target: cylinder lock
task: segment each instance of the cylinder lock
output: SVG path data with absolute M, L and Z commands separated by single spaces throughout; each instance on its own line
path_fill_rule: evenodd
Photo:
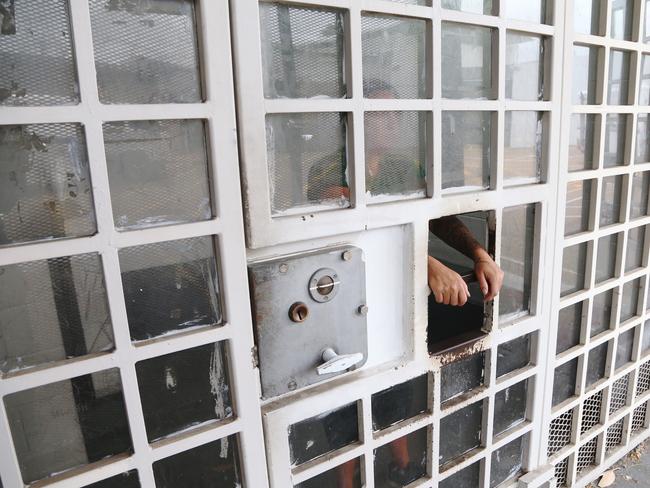
M 312 275 L 309 282 L 309 294 L 316 302 L 323 303 L 331 301 L 337 293 L 341 283 L 338 274 L 333 269 L 327 268 L 321 268 Z

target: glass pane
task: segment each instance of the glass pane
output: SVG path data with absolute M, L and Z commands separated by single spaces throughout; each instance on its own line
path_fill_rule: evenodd
M 600 214 L 600 226 L 602 227 L 621 222 L 621 200 L 623 185 L 623 175 L 604 177 L 602 181 L 602 188 Z
M 581 332 L 582 324 L 587 312 L 585 305 L 584 307 L 585 302 L 578 302 L 559 311 L 558 329 L 556 347 L 556 355 L 568 350 L 580 343 Z
M 642 55 L 641 62 L 641 66 L 640 87 L 638 103 L 645 106 L 650 105 L 650 55 Z M 648 15 L 648 11 L 646 11 L 646 17 L 649 18 Z
M 645 242 L 646 229 L 645 225 L 628 230 L 628 234 L 625 271 L 627 272 L 640 267 L 643 265 L 644 242 Z
M 502 288 L 500 292 L 499 309 L 501 320 L 510 320 L 530 313 L 532 280 L 535 226 L 535 203 L 521 206 L 505 208 L 503 212 L 503 221 L 508 223 L 503 228 L 501 246 L 501 254 L 500 265 L 505 275 Z
M 616 369 L 626 364 L 632 360 L 633 354 L 633 348 L 635 329 L 630 329 L 632 330 L 627 331 L 619 336 L 618 341 L 616 356 L 616 363 L 615 365 Z
M 585 286 L 587 250 L 587 242 L 564 248 L 562 270 L 561 296 L 565 296 L 577 291 L 582 290 Z
M 606 364 L 609 341 L 592 349 L 588 354 L 586 381 L 586 388 L 588 388 L 599 380 L 605 377 L 606 369 Z
M 28 262 L 0 267 L 0 372 L 5 373 L 46 363 L 114 349 L 114 338 L 108 305 L 101 261 L 97 253 Z
M 11 0 L 2 2 L 0 14 L 2 19 L 0 30 L 0 106 L 71 105 L 79 102 L 79 91 L 74 60 L 68 0 L 32 0 L 28 2 Z
M 386 195 L 415 196 L 426 196 L 426 175 L 427 133 L 426 112 L 366 112 L 364 117 L 365 121 L 365 144 L 366 190 L 372 196 Z
M 375 487 L 380 488 L 388 488 L 403 487 L 427 475 L 427 449 L 429 445 L 427 428 L 423 428 L 412 433 L 397 439 L 374 450 L 374 467 Z
M 495 395 L 494 428 L 494 435 L 498 435 L 523 422 L 526 418 L 528 384 L 528 380 L 525 380 L 509 387 L 499 392 Z
M 523 2 L 520 0 L 500 0 L 500 7 L 502 16 L 506 18 L 528 21 L 538 23 L 544 23 L 546 16 L 546 0 L 527 0 Z
M 442 0 L 442 7 L 448 9 L 480 14 L 491 15 L 493 14 L 493 4 L 492 0 Z
M 487 99 L 496 98 L 492 84 L 492 43 L 493 33 L 492 29 L 452 23 L 442 22 L 442 96 L 446 98 L 460 99 L 465 98 Z
M 600 35 L 600 24 L 601 6 L 602 0 L 574 0 L 574 31 L 585 34 Z
M 83 488 L 140 488 L 140 484 L 137 470 L 132 470 L 95 483 L 86 486 Z
M 592 317 L 591 324 L 590 337 L 594 337 L 601 333 L 610 329 L 612 324 L 613 300 L 613 290 L 611 289 L 594 296 L 593 300 Z
M 481 442 L 482 414 L 483 402 L 476 402 L 449 415 L 441 419 L 440 424 L 440 438 L 446 441 L 440 443 L 439 460 L 440 465 L 458 457 L 474 448 L 479 446 Z
M 445 141 L 442 147 L 442 189 L 462 187 L 473 190 L 488 189 L 490 182 L 490 168 L 492 157 L 491 141 L 492 137 L 492 112 L 457 111 L 442 112 L 442 140 Z
M 344 68 L 344 16 L 342 11 L 325 9 L 308 8 L 272 3 L 260 2 L 260 21 L 264 92 L 265 98 L 294 98 L 327 97 L 340 98 L 346 96 L 346 88 Z
M 101 460 L 108 456 L 130 452 L 132 447 L 118 368 L 90 374 L 7 395 L 4 399 L 9 424 L 23 479 L 27 483 L 79 466 Z
M 631 202 L 630 217 L 635 218 L 641 217 L 649 214 L 650 206 L 649 198 L 650 184 L 650 171 L 643 172 L 638 172 L 633 174 Z
M 637 315 L 637 311 L 639 302 L 641 286 L 641 279 L 638 279 L 624 283 L 623 290 L 620 321 L 621 323 Z
M 598 67 L 599 48 L 579 45 L 574 45 L 573 52 L 573 76 L 572 104 L 596 104 L 597 100 L 597 89 Z
M 531 336 L 529 334 L 499 345 L 497 351 L 497 367 L 496 376 L 500 377 L 511 372 L 528 366 L 531 362 Z
M 571 235 L 589 230 L 590 211 L 592 191 L 595 187 L 595 180 L 580 180 L 576 181 L 571 181 L 567 182 L 566 208 L 565 219 L 565 236 Z
M 630 51 L 610 50 L 608 94 L 608 103 L 611 105 L 625 105 L 629 104 L 628 89 L 630 78 Z
M 476 487 L 480 486 L 480 463 L 477 462 L 439 482 L 439 488 L 447 488 Z
M 491 463 L 491 473 L 490 488 L 493 488 L 517 476 L 523 471 L 524 451 L 527 442 L 523 441 L 526 436 L 522 436 L 500 448 L 493 453 Z
M 510 111 L 505 113 L 504 185 L 509 186 L 521 183 L 528 183 L 532 180 L 538 182 L 541 178 L 541 169 L 543 153 L 542 143 L 543 137 L 543 113 L 531 111 Z
M 240 472 L 240 456 L 237 436 L 234 435 L 202 445 L 192 449 L 160 460 L 153 463 L 153 469 L 155 480 L 156 488 L 178 488 L 182 487 L 203 488 L 240 488 L 242 484 Z
M 485 366 L 485 353 L 481 352 L 459 361 L 444 365 L 441 370 L 441 401 L 444 402 L 461 394 L 467 392 L 484 384 Z
M 428 60 L 426 49 L 426 22 L 422 20 L 367 14 L 361 17 L 362 39 L 362 57 L 364 98 L 425 98 L 427 91 L 426 77 Z
M 646 351 L 650 350 L 650 319 L 647 319 L 644 325 L 643 331 L 643 335 L 641 347 L 641 354 L 645 354 Z
M 359 440 L 358 407 L 356 402 L 320 414 L 316 416 L 291 425 L 288 430 L 291 465 L 298 465 L 351 444 Z
M 615 39 L 632 40 L 633 28 L 633 20 L 634 0 L 619 0 L 611 2 L 611 37 Z
M 567 362 L 562 365 L 555 368 L 553 390 L 553 397 L 552 404 L 554 407 L 569 398 L 575 395 L 576 385 L 576 378 L 577 372 L 578 360 L 577 358 Z
M 650 42 L 650 9 L 649 0 L 645 0 L 645 18 L 640 29 L 640 36 L 642 37 L 642 41 L 646 43 Z
M 126 308 L 132 340 L 142 340 L 194 327 L 220 325 L 222 320 L 219 281 L 212 237 L 200 237 L 175 241 L 170 241 L 127 248 L 120 250 L 119 255 Z
M 544 96 L 544 67 L 545 39 L 540 36 L 532 35 L 525 35 L 508 31 L 506 43 L 506 98 L 520 100 L 542 100 Z
M 207 421 L 225 419 L 233 416 L 228 367 L 224 343 L 220 342 L 157 357 L 136 363 L 136 371 L 147 434 L 150 442 Z
M 204 122 L 200 120 L 164 120 L 160 121 L 144 121 L 112 122 L 104 124 L 103 129 L 113 212 L 115 226 L 120 230 L 135 229 L 163 225 L 207 220 L 212 217 L 207 165 L 207 152 Z
M 570 139 L 569 143 L 568 170 L 573 171 L 592 169 L 597 167 L 597 162 L 594 158 L 596 119 L 597 115 L 591 114 L 573 114 L 571 118 Z
M 198 102 L 202 100 L 194 0 L 167 0 L 160 2 L 145 0 L 118 1 L 90 0 L 90 6 L 99 96 L 101 103 L 145 104 L 152 103 L 183 103 Z
M 628 117 L 624 114 L 608 114 L 606 117 L 604 163 L 604 168 L 612 167 L 625 164 L 626 133 Z
M 635 156 L 635 164 L 650 162 L 650 136 L 649 114 L 640 114 L 637 119 L 636 147 Z
M 66 123 L 60 124 L 10 125 L 0 126 L 0 224 L 0 246 L 55 238 L 88 236 L 96 233 L 96 228 L 91 181 L 84 133 L 80 124 Z
M 361 473 L 361 458 L 355 458 L 312 478 L 297 485 L 293 488 L 362 488 Z
M 613 383 L 610 390 L 610 404 L 609 411 L 610 415 L 624 407 L 627 403 L 627 401 L 632 374 L 630 373 L 620 378 Z
M 337 113 L 306 113 L 302 114 L 282 114 L 266 115 L 266 126 L 267 160 L 269 170 L 272 214 L 278 215 L 292 208 L 311 206 L 319 206 L 323 208 L 340 208 L 349 206 L 349 195 L 346 144 L 346 115 Z
M 596 283 L 602 282 L 615 276 L 616 272 L 617 246 L 619 238 L 619 234 L 611 234 L 598 239 L 598 248 L 596 266 Z
M 373 430 L 376 431 L 389 427 L 397 423 L 414 417 L 428 410 L 428 377 L 426 374 L 400 384 L 394 386 L 372 395 L 372 414 Z

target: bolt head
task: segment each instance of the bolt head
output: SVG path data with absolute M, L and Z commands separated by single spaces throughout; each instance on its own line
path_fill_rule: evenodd
M 348 250 L 347 250 L 343 252 L 341 256 L 344 261 L 350 261 L 352 258 L 352 252 Z
M 289 269 L 288 264 L 284 263 L 282 263 L 281 265 L 280 263 L 279 269 L 280 273 L 286 273 L 288 270 Z
M 365 316 L 368 314 L 369 309 L 367 305 L 363 304 L 358 307 L 357 311 L 360 315 Z
M 293 380 L 289 382 L 287 386 L 290 392 L 296 390 L 297 386 L 297 383 Z

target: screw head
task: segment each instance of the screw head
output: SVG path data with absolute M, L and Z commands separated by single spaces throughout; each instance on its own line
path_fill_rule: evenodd
M 287 386 L 290 392 L 296 390 L 297 386 L 297 383 L 293 380 L 289 382 Z
M 344 261 L 350 261 L 352 258 L 352 252 L 348 250 L 347 250 L 343 252 L 341 256 Z
M 286 273 L 288 270 L 289 269 L 288 264 L 284 263 L 282 263 L 281 265 L 280 263 L 279 269 L 280 273 Z
M 360 315 L 365 316 L 368 314 L 369 309 L 367 305 L 365 304 L 363 304 L 358 307 L 357 311 Z

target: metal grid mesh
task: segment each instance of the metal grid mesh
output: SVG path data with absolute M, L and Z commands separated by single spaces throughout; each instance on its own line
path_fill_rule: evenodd
M 548 449 L 548 455 L 549 457 L 560 451 L 563 448 L 571 442 L 571 436 L 573 417 L 573 410 L 569 410 L 551 421 L 549 432 Z
M 606 440 L 606 448 L 608 451 L 618 446 L 622 443 L 624 427 L 624 420 L 620 420 L 611 426 L 607 429 Z
M 568 475 L 568 458 L 565 459 L 556 464 L 554 470 L 554 474 L 556 479 L 557 487 L 562 487 L 566 486 Z
M 100 100 L 105 103 L 177 103 L 200 102 L 202 98 L 194 8 L 194 0 L 167 0 L 163 2 L 152 2 L 148 0 L 90 0 L 90 9 L 98 86 Z
M 638 372 L 638 376 L 636 392 L 636 397 L 644 393 L 650 389 L 650 360 L 640 366 Z
M 647 409 L 647 403 L 645 403 L 640 406 L 634 409 L 631 422 L 631 431 L 636 432 L 640 431 L 645 425 Z
M 626 405 L 629 387 L 630 374 L 628 374 L 614 382 L 611 387 L 610 398 L 610 407 L 609 412 L 610 414 L 614 413 L 619 410 Z
M 586 399 L 583 403 L 581 433 L 582 435 L 600 422 L 602 405 L 602 397 L 603 393 L 602 390 Z
M 17 106 L 50 105 L 69 105 L 79 102 L 79 92 L 76 78 L 68 6 L 68 0 L 38 0 L 22 1 L 2 1 L 0 15 L 0 101 L 0 105 Z
M 595 464 L 596 460 L 597 441 L 597 437 L 584 444 L 578 451 L 576 463 L 577 474 L 580 475 L 580 473 L 590 466 Z
M 96 228 L 89 168 L 84 135 L 80 124 L 65 123 L 61 124 L 45 124 L 0 126 L 0 208 L 0 246 L 54 238 L 87 236 L 95 233 Z

